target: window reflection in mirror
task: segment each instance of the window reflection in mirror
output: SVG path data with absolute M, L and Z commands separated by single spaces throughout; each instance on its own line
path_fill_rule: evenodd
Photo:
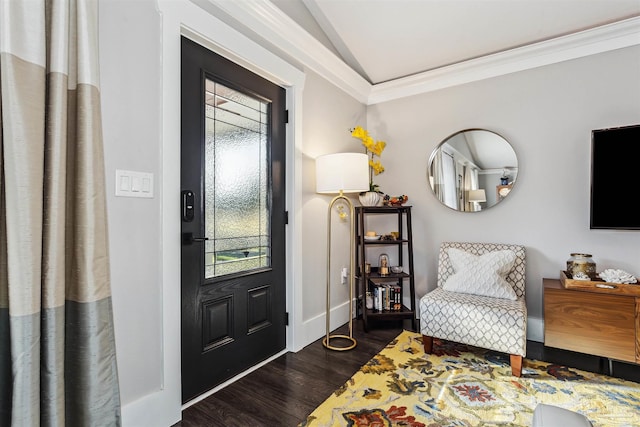
M 495 205 L 508 196 L 516 181 L 518 170 L 517 158 L 514 150 L 506 139 L 494 132 L 482 129 L 467 129 L 453 134 L 440 143 L 430 156 L 427 174 L 429 184 L 436 198 L 447 207 L 464 212 L 477 212 Z

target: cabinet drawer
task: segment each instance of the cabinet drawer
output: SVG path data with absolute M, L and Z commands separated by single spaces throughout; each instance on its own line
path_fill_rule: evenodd
M 545 345 L 634 363 L 638 360 L 636 354 L 640 350 L 636 335 L 636 316 L 637 306 L 636 299 L 623 296 L 599 294 L 574 290 L 556 289 L 545 287 L 544 296 L 544 313 Z

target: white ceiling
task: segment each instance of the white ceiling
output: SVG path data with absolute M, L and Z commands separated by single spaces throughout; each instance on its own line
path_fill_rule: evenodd
M 497 53 L 635 17 L 640 16 L 640 0 L 270 0 L 274 4 L 330 50 L 336 54 L 352 69 L 372 84 L 386 82 Z
M 640 0 L 189 0 L 258 45 L 265 48 L 300 70 L 312 70 L 361 102 L 370 105 L 601 53 L 617 49 L 640 45 Z M 262 72 L 243 60 L 243 54 L 225 49 L 225 41 L 211 42 L 183 27 L 183 33 L 213 50 L 248 66 L 255 72 Z M 278 82 L 287 86 L 292 82 Z

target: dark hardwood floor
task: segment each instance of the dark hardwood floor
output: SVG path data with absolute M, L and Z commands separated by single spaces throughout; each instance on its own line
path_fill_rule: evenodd
M 366 334 L 362 329 L 362 322 L 357 320 L 354 324 L 354 336 L 359 343 L 355 349 L 343 353 L 324 349 L 320 339 L 297 353 L 288 353 L 183 411 L 181 422 L 173 427 L 226 427 L 295 426 L 302 421 L 335 390 L 342 385 L 364 364 L 380 351 L 405 328 L 410 329 L 410 323 L 399 322 L 376 325 Z M 543 347 L 542 343 L 529 341 L 527 358 L 547 361 L 599 373 L 608 373 L 609 363 L 603 358 Z M 640 368 L 636 365 L 613 362 L 613 375 L 640 383 Z M 347 328 L 343 327 L 338 330 L 344 334 Z
M 380 351 L 403 330 L 402 322 L 392 322 L 365 333 L 362 329 L 362 322 L 354 321 L 354 335 L 358 343 L 355 349 L 342 352 L 328 350 L 323 347 L 321 340 L 316 341 L 297 353 L 288 353 L 284 355 L 183 411 L 182 421 L 174 425 L 182 427 L 223 427 L 296 426 L 301 422 L 335 390 L 342 385 L 364 364 Z M 343 327 L 337 330 L 341 333 L 348 333 L 347 328 Z

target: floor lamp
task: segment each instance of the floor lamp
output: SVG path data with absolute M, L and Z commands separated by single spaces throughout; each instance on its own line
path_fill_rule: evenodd
M 368 176 L 368 156 L 363 153 L 339 153 L 320 156 L 316 160 L 316 193 L 331 194 L 339 193 L 331 201 L 328 208 L 327 243 L 326 298 L 326 335 L 322 342 L 325 347 L 332 350 L 341 351 L 353 349 L 356 345 L 356 341 L 353 337 L 353 310 L 355 275 L 354 269 L 355 263 L 355 224 L 353 203 L 343 194 L 366 191 L 369 189 Z M 338 201 L 342 201 L 349 209 L 348 213 L 350 224 L 350 256 L 348 274 L 349 292 L 349 335 L 330 335 L 330 317 L 331 303 L 330 299 L 331 277 L 331 237 L 332 211 L 333 207 Z M 334 345 L 331 340 L 348 341 L 344 346 Z
M 484 189 L 475 189 L 473 190 L 469 190 L 468 195 L 468 201 L 471 203 L 478 203 L 477 208 L 478 211 L 481 210 L 481 205 L 480 207 L 479 203 L 488 201 L 486 199 L 486 194 Z M 471 205 L 474 206 L 476 205 Z

